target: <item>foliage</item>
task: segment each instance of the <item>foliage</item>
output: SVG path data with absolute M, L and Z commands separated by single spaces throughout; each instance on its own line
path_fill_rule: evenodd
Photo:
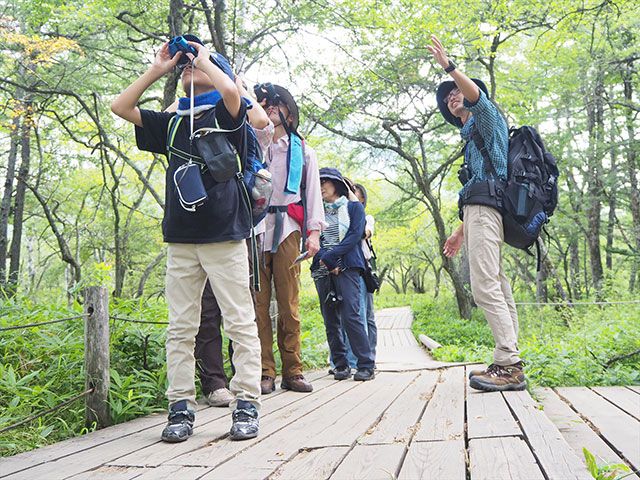
M 630 472 L 630 469 L 627 465 L 623 464 L 603 465 L 603 466 L 598 465 L 595 457 L 587 448 L 583 448 L 583 454 L 586 460 L 587 468 L 592 477 L 597 480 L 619 480 L 626 477 L 625 473 Z

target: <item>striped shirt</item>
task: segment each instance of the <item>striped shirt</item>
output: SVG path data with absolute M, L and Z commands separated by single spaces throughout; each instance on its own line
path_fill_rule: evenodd
M 322 232 L 320 236 L 320 247 L 329 250 L 340 244 L 339 233 L 339 222 L 338 209 L 332 208 L 325 208 L 325 220 L 328 225 Z M 320 267 L 311 273 L 312 278 L 315 279 L 323 277 L 329 274 L 328 268 L 320 263 Z M 342 271 L 342 264 L 341 259 L 338 259 L 338 266 Z

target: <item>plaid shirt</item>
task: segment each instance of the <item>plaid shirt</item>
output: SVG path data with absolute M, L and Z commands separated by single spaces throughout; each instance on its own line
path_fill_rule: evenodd
M 506 180 L 507 176 L 508 142 L 508 127 L 506 121 L 493 103 L 487 97 L 481 89 L 478 101 L 474 104 L 465 99 L 464 106 L 473 114 L 460 130 L 461 137 L 467 144 L 465 151 L 465 160 L 472 175 L 470 179 L 459 192 L 461 196 L 469 186 L 480 181 L 486 180 L 484 169 L 484 160 L 479 149 L 472 140 L 472 127 L 476 125 L 488 151 L 495 171 L 501 179 Z

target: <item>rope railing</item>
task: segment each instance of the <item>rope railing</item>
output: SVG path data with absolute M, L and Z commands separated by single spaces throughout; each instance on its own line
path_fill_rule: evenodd
M 7 327 L 0 327 L 0 332 L 30 328 L 38 327 L 40 326 L 54 324 L 74 320 L 87 318 L 87 314 L 81 314 L 75 316 L 58 319 L 49 321 L 27 324 L 21 325 L 15 325 Z
M 574 302 L 570 301 L 558 302 L 516 302 L 515 305 L 518 306 L 565 306 L 569 307 L 576 306 L 583 306 L 598 305 L 602 306 L 611 305 L 627 305 L 640 304 L 640 300 L 631 300 L 629 301 L 604 301 L 582 302 Z
M 36 419 L 59 410 L 69 405 L 79 399 L 89 394 L 94 392 L 95 389 L 92 387 L 77 395 L 64 401 L 57 405 L 39 413 L 30 416 L 20 421 L 6 427 L 0 428 L 0 434 L 1 434 L 19 427 L 32 421 Z
M 170 322 L 162 321 L 149 321 L 145 320 L 133 319 L 116 316 L 110 316 L 108 317 L 112 320 L 121 321 L 130 323 L 149 324 L 164 325 L 168 325 L 169 323 Z

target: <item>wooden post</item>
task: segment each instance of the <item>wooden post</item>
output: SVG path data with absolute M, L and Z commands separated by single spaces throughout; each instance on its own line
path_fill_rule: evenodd
M 110 381 L 109 316 L 108 295 L 106 287 L 86 287 L 85 292 L 85 302 L 84 307 L 86 316 L 84 333 L 85 357 L 85 386 L 87 390 L 93 387 L 94 391 L 86 396 L 85 409 L 85 423 L 87 427 L 91 427 L 95 421 L 97 429 L 103 428 L 111 424 L 108 396 Z

